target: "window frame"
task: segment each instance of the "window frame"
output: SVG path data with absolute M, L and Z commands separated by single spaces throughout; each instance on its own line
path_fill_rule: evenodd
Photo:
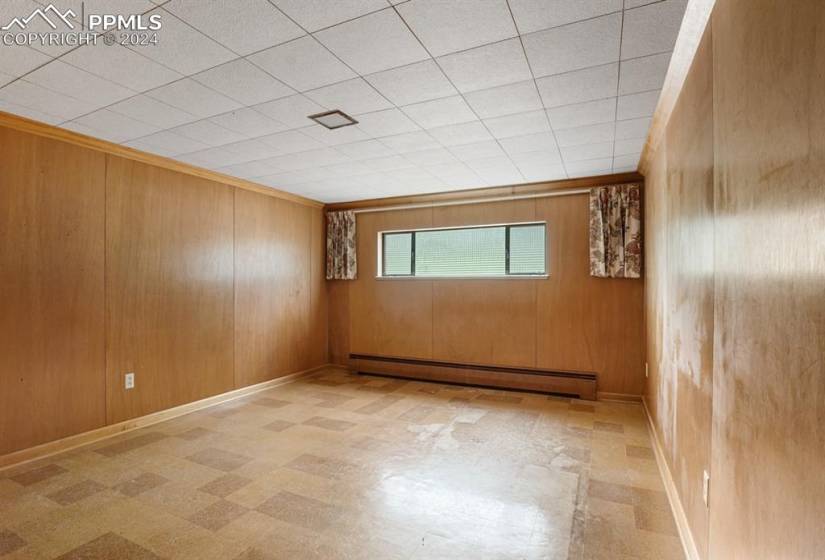
M 377 236 L 377 242 L 380 248 L 377 252 L 377 279 L 396 280 L 400 279 L 423 280 L 441 279 L 445 280 L 524 279 L 545 279 L 549 277 L 549 251 L 548 228 L 546 221 L 522 222 L 456 226 L 378 231 Z M 447 276 L 419 276 L 415 275 L 416 245 L 416 232 L 432 232 L 458 230 L 485 229 L 501 228 L 505 228 L 505 274 Z M 544 226 L 544 271 L 540 273 L 510 273 L 510 232 L 512 228 L 534 226 Z M 386 274 L 384 265 L 386 246 L 384 239 L 388 235 L 411 234 L 410 274 Z

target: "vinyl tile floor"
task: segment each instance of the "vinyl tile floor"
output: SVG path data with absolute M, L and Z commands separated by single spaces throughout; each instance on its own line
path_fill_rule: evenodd
M 638 404 L 578 401 L 574 399 L 363 376 L 330 367 L 313 376 L 32 463 L 0 471 L 0 559 L 132 559 L 325 560 L 520 559 L 579 560 L 684 559 L 679 539 L 657 467 L 643 410 Z

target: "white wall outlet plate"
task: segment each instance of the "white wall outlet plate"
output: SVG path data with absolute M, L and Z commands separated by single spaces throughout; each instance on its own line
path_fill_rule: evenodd
M 133 373 L 126 373 L 125 376 L 125 388 L 126 390 L 133 389 L 135 385 L 135 374 Z

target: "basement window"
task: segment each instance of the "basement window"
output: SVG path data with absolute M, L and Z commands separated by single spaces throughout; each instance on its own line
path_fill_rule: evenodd
M 542 222 L 401 231 L 387 231 L 379 233 L 378 267 L 380 278 L 486 278 L 547 277 L 546 224 Z

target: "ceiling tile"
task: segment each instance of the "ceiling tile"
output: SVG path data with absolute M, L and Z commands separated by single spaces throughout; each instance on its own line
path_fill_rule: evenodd
M 403 156 L 399 155 L 393 155 L 370 159 L 363 161 L 363 164 L 372 170 L 378 172 L 391 171 L 413 167 L 415 165 Z
M 137 120 L 163 128 L 173 127 L 198 120 L 198 117 L 188 112 L 169 105 L 145 95 L 139 95 L 113 105 L 109 109 Z
M 641 153 L 644 147 L 647 138 L 639 137 L 641 138 L 626 139 L 616 140 L 613 155 L 618 156 Z
M 465 94 L 465 99 L 480 118 L 490 118 L 542 109 L 542 103 L 533 80 L 527 81 L 495 88 L 477 91 Z
M 385 0 L 338 0 L 331 2 L 327 0 L 274 0 L 274 3 L 290 17 L 307 30 L 311 32 L 362 16 L 371 12 L 379 10 L 388 6 Z
M 517 167 L 507 157 L 502 158 L 490 158 L 482 160 L 475 160 L 468 162 L 468 166 L 475 171 L 484 182 L 490 186 L 505 185 L 523 183 L 524 179 Z
M 287 171 L 296 170 L 309 169 L 331 165 L 348 161 L 348 157 L 332 148 L 318 149 L 280 156 L 269 159 L 279 167 Z
M 362 77 L 306 92 L 307 96 L 319 104 L 329 109 L 337 109 L 354 116 L 363 113 L 391 108 L 392 104 L 375 91 Z
M 534 134 L 512 137 L 500 140 L 501 145 L 510 156 L 520 153 L 539 152 L 549 152 L 558 151 L 555 138 L 552 133 L 546 132 Z
M 76 49 L 61 57 L 61 61 L 65 62 L 75 67 L 80 68 L 107 80 L 135 91 L 140 92 L 155 88 L 179 79 L 182 75 L 136 52 L 118 45 L 107 46 L 103 45 L 98 45 Z
M 416 123 L 426 129 L 476 120 L 476 116 L 461 96 L 454 96 L 405 106 L 401 109 Z
M 530 34 L 523 37 L 524 47 L 533 72 L 536 78 L 618 61 L 621 26 L 621 14 L 612 14 L 585 21 Z
M 217 171 L 228 175 L 250 180 L 260 176 L 272 174 L 275 170 L 269 165 L 262 161 L 252 161 L 228 166 L 217 169 Z
M 481 159 L 506 155 L 496 140 L 490 140 L 481 142 L 450 147 L 450 151 L 458 160 L 466 162 Z
M 648 117 L 649 118 L 641 118 L 619 121 L 616 122 L 616 128 L 615 137 L 618 141 L 619 139 L 640 138 L 646 138 L 652 119 Z
M 607 99 L 587 102 L 547 109 L 547 113 L 552 127 L 556 130 L 606 122 L 611 122 L 615 120 L 616 110 L 616 98 Z
M 208 148 L 208 146 L 202 143 L 176 134 L 169 131 L 163 131 L 144 137 L 136 141 L 127 143 L 127 145 L 142 149 L 164 154 L 168 156 L 173 156 L 184 153 L 189 153 Z
M 237 153 L 242 156 L 242 162 L 256 161 L 260 161 L 274 156 L 274 150 L 258 139 L 248 139 L 243 141 L 225 145 L 224 148 Z
M 329 177 L 336 179 L 344 177 L 344 178 L 375 173 L 361 161 L 352 161 L 332 165 L 322 168 L 329 173 Z
M 148 92 L 146 95 L 172 106 L 204 118 L 230 111 L 242 107 L 239 103 L 189 78 L 187 78 Z
M 66 120 L 64 117 L 48 114 L 14 103 L 2 99 L 2 93 L 0 93 L 0 110 L 49 124 L 56 125 Z
M 562 164 L 555 164 L 544 162 L 528 162 L 521 164 L 516 164 L 527 182 L 539 182 L 560 180 L 568 177 L 565 168 Z
M 483 123 L 479 121 L 472 121 L 472 122 L 450 125 L 429 130 L 432 137 L 445 146 L 453 146 L 483 141 L 492 139 L 492 137 L 485 127 Z
M 239 163 L 246 161 L 242 155 L 225 147 L 214 147 L 199 151 L 177 156 L 178 160 L 194 165 L 207 168 L 221 167 Z
M 26 75 L 25 80 L 61 94 L 69 96 L 100 107 L 112 104 L 135 95 L 134 91 L 98 77 L 60 61 L 56 60 Z
M 429 166 L 447 163 L 452 163 L 457 161 L 457 158 L 449 151 L 445 148 L 439 147 L 439 148 L 424 150 L 405 154 L 406 159 L 417 165 L 424 166 Z
M 419 127 L 402 112 L 397 109 L 390 109 L 376 112 L 362 114 L 358 116 L 358 127 L 372 137 L 380 137 L 400 134 L 419 130 Z
M 489 119 L 485 119 L 484 123 L 495 138 L 505 138 L 509 137 L 542 132 L 550 130 L 549 121 L 544 111 L 534 111 L 530 112 Z
M 561 148 L 561 153 L 565 162 L 571 162 L 611 157 L 613 154 L 613 142 L 603 142 L 605 143 L 589 144 Z
M 518 28 L 521 34 L 525 34 L 540 30 L 563 25 L 615 12 L 619 12 L 623 9 L 622 0 L 508 0 Z
M 208 120 L 202 120 L 171 129 L 171 132 L 202 143 L 212 147 L 225 145 L 244 140 L 245 136 L 239 133 L 226 128 Z
M 429 55 L 397 14 L 393 8 L 387 9 L 317 32 L 316 37 L 328 48 L 355 71 L 362 75 L 381 71 L 427 59 Z
M 223 45 L 240 55 L 246 55 L 304 35 L 304 31 L 266 0 L 226 0 L 207 2 L 200 0 L 173 0 L 163 7 Z
M 390 101 L 399 106 L 451 96 L 458 93 L 433 60 L 427 60 L 421 62 L 369 75 L 364 78 L 369 82 Z
M 622 61 L 619 82 L 619 94 L 621 95 L 658 89 L 662 89 L 672 53 L 664 53 L 640 58 Z
M 564 129 L 556 131 L 556 138 L 560 147 L 566 147 L 607 142 L 612 142 L 614 139 L 614 133 L 615 123 L 610 122 L 596 124 L 580 127 Z
M 338 151 L 355 160 L 367 159 L 386 156 L 394 154 L 393 150 L 376 140 L 368 140 L 364 141 L 344 144 L 337 146 Z
M 445 182 L 452 188 L 456 189 L 480 187 L 484 184 L 481 178 L 471 169 L 464 163 L 460 162 L 450 163 L 424 167 L 427 171 L 437 178 Z
M 511 159 L 519 168 L 540 165 L 560 166 L 562 163 L 558 150 L 547 150 L 541 151 L 522 152 L 510 155 Z
M 218 125 L 243 135 L 248 138 L 252 138 L 267 135 L 286 130 L 286 125 L 265 116 L 251 108 L 247 107 L 212 117 L 208 120 Z
M 620 155 L 613 158 L 613 165 L 616 167 L 633 167 L 635 168 L 638 164 L 641 155 L 639 152 L 634 154 Z
M 620 96 L 618 100 L 617 113 L 617 119 L 622 120 L 653 116 L 659 97 L 660 91 L 656 91 L 646 92 Z
M 98 109 L 106 104 L 76 99 L 29 82 L 24 79 L 20 79 L 3 87 L 0 91 L 0 100 L 25 107 L 33 111 L 56 117 L 60 120 L 70 120 Z
M 14 56 L 6 55 L 0 57 L 0 71 L 15 77 L 19 77 L 36 68 L 50 61 L 51 57 L 25 46 L 16 46 L 10 47 L 3 45 L 3 49 L 13 49 Z M 1 51 L 7 54 L 8 50 Z
M 114 142 L 121 142 L 146 136 L 159 131 L 159 127 L 144 123 L 106 109 L 102 109 L 76 119 L 72 122 L 88 128 L 98 132 L 97 136 L 103 137 Z
M 544 77 L 536 80 L 545 108 L 554 107 L 616 96 L 619 70 L 618 62 L 605 65 Z
M 162 16 L 162 29 L 158 31 L 158 44 L 150 47 L 144 46 L 131 47 L 131 49 L 184 75 L 190 75 L 226 62 L 237 56 L 221 45 L 204 35 L 163 9 L 157 8 L 148 15 L 158 14 Z
M 292 130 L 261 137 L 259 140 L 269 146 L 273 151 L 273 155 L 281 155 L 291 153 L 295 153 L 324 147 L 324 144 L 317 140 L 308 136 L 297 130 Z
M 672 51 L 677 37 L 686 6 L 688 0 L 667 0 L 626 11 L 623 25 L 621 55 L 624 60 L 659 53 Z
M 244 59 L 238 59 L 233 61 L 192 76 L 196 81 L 245 105 L 252 105 L 293 95 L 295 91 Z
M 355 73 L 333 55 L 312 37 L 306 36 L 249 56 L 249 60 L 291 87 L 299 91 L 305 91 L 349 79 L 355 77 Z
M 300 129 L 301 132 L 319 141 L 328 146 L 334 146 L 371 139 L 366 133 L 356 126 L 349 126 L 331 130 L 319 124 L 315 124 Z
M 565 163 L 568 174 L 571 178 L 578 177 L 593 176 L 610 173 L 613 166 L 613 158 L 604 158 L 606 159 L 584 160 L 575 162 Z
M 322 106 L 309 99 L 305 96 L 300 94 L 253 106 L 256 110 L 292 128 L 304 127 L 313 123 L 307 116 L 319 113 L 325 110 Z
M 438 63 L 455 86 L 462 92 L 467 92 L 532 79 L 529 67 L 520 40 L 516 38 L 445 56 L 438 59 Z
M 381 138 L 381 142 L 399 153 L 405 153 L 441 147 L 427 132 L 421 131 L 414 132 L 396 135 Z
M 625 8 L 627 10 L 656 2 L 662 1 L 660 0 L 624 0 Z
M 434 57 L 513 37 L 518 35 L 505 0 L 467 0 L 446 2 L 442 0 L 412 0 L 397 7 L 398 11 Z

